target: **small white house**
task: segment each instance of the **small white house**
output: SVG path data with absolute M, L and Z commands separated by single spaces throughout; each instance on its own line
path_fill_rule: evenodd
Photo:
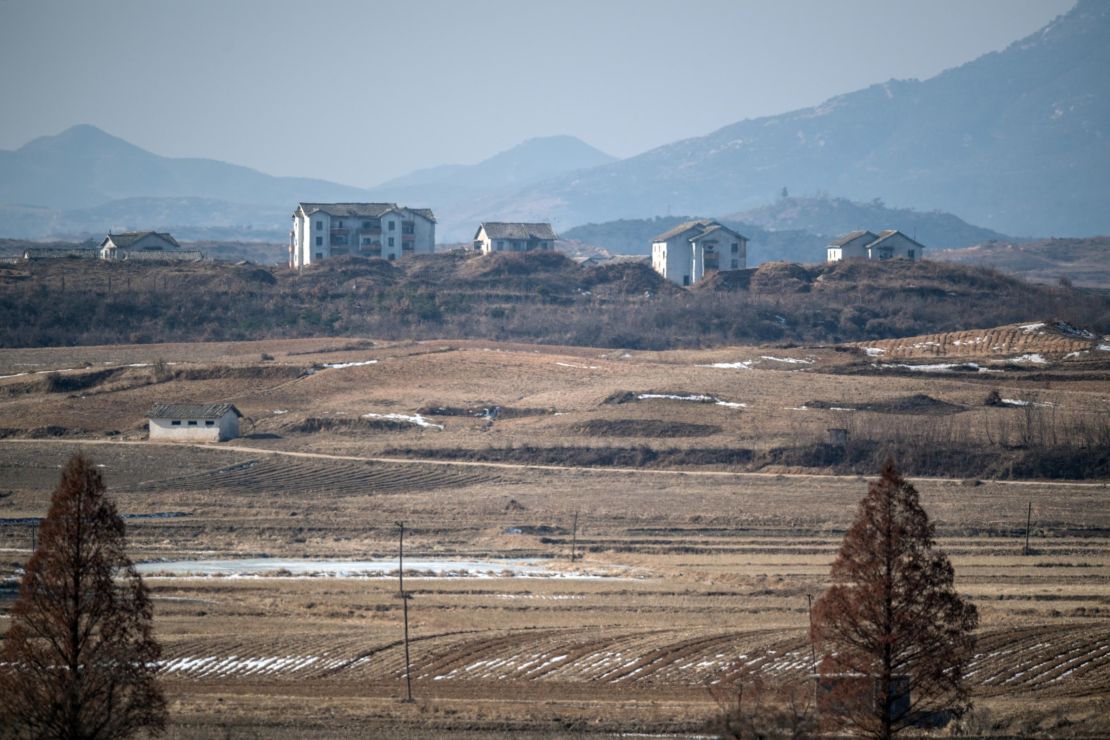
M 289 265 L 295 269 L 332 257 L 346 255 L 358 255 L 393 260 L 412 254 L 435 252 L 435 217 L 430 209 L 401 207 L 394 203 L 300 203 L 294 213 L 290 236 Z
M 704 219 L 685 222 L 655 237 L 652 243 L 652 267 L 665 278 L 681 285 L 688 286 L 717 271 L 746 269 L 746 258 L 747 238 L 713 220 Z
M 827 246 L 827 261 L 834 262 L 849 259 L 885 260 L 898 259 L 913 261 L 923 259 L 925 246 L 898 231 L 887 229 L 877 235 L 869 231 L 854 231 L 837 238 Z
M 473 240 L 473 250 L 487 254 L 493 252 L 510 251 L 517 252 L 537 250 L 553 250 L 556 238 L 550 223 L 497 222 L 483 222 L 479 227 Z
M 233 439 L 239 436 L 239 420 L 243 414 L 232 404 L 226 402 L 216 404 L 155 404 L 147 415 L 149 422 L 149 440 L 201 442 L 217 442 Z
M 163 233 L 152 231 L 143 232 L 126 232 L 117 234 L 109 233 L 99 245 L 99 257 L 104 260 L 116 260 L 127 259 L 130 253 L 172 253 L 181 251 L 180 244 L 168 233 Z

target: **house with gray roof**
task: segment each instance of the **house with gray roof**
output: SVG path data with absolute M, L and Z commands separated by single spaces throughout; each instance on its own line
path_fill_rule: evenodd
M 499 222 L 483 222 L 477 230 L 473 240 L 473 249 L 485 254 L 504 251 L 519 252 L 537 250 L 554 250 L 556 236 L 550 223 Z
M 300 203 L 292 216 L 293 223 L 290 234 L 289 263 L 291 267 L 298 268 L 333 257 L 344 255 L 357 255 L 394 260 L 411 254 L 432 253 L 435 248 L 435 217 L 430 209 L 405 207 L 392 203 Z
M 172 235 L 164 232 L 148 231 L 130 231 L 132 232 L 110 233 L 102 241 L 98 248 L 100 258 L 107 261 L 125 260 L 138 253 L 155 254 L 166 260 L 172 260 L 182 258 L 193 261 L 198 253 L 194 251 L 182 250 L 180 245 Z
M 652 267 L 665 278 L 681 285 L 688 286 L 718 271 L 746 269 L 746 258 L 747 238 L 715 221 L 707 218 L 685 222 L 653 238 L 651 254 Z
M 157 403 L 151 408 L 147 415 L 149 422 L 149 440 L 155 441 L 217 442 L 233 439 L 239 436 L 239 420 L 243 414 L 231 403 L 212 403 L 208 404 L 194 403 Z
M 827 248 L 827 262 L 833 262 L 849 259 L 861 259 L 878 260 L 901 259 L 913 261 L 923 259 L 925 246 L 897 230 L 889 229 L 876 234 L 866 230 L 853 231 L 843 235 L 832 241 Z

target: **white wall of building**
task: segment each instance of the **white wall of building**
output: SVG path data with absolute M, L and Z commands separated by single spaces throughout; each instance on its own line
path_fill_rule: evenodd
M 239 434 L 239 418 L 230 411 L 218 420 L 154 418 L 149 419 L 149 440 L 202 442 L 216 442 L 236 438 Z

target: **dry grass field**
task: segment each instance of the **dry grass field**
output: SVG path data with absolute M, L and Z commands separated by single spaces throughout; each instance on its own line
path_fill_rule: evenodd
M 696 456 L 703 449 L 744 448 L 763 455 L 778 447 L 826 440 L 829 427 L 848 428 L 852 439 L 895 427 L 921 428 L 979 445 L 1004 428 L 1015 437 L 1033 409 L 1045 409 L 1058 433 L 1105 419 L 1110 411 L 1110 355 L 1095 337 L 1074 348 L 1058 331 L 1039 335 L 1014 327 L 997 334 L 1022 335 L 1012 354 L 965 354 L 952 337 L 920 363 L 974 363 L 991 371 L 882 369 L 885 358 L 842 348 L 731 348 L 650 353 L 469 342 L 396 343 L 346 339 L 4 350 L 0 359 L 0 573 L 10 585 L 29 553 L 32 519 L 43 515 L 61 463 L 78 448 L 99 462 L 127 524 L 132 557 L 148 565 L 172 720 L 169 737 L 474 737 L 699 733 L 739 664 L 783 679 L 808 673 L 807 597 L 821 592 L 841 536 L 867 486 L 867 477 L 774 461 L 759 467 Z M 1022 480 L 933 476 L 914 480 L 965 592 L 981 610 L 980 646 L 969 677 L 978 706 L 970 729 L 985 734 L 1101 737 L 1110 734 L 1110 487 L 1107 480 Z M 243 439 L 216 445 L 153 444 L 144 440 L 143 415 L 152 402 L 233 401 L 245 414 Z M 415 703 L 402 703 L 404 662 L 396 581 L 389 577 L 302 575 L 293 564 L 303 560 L 387 560 L 396 556 L 397 520 L 405 524 Z M 271 559 L 259 575 L 190 577 L 171 573 L 171 560 Z M 541 576 L 433 571 L 418 561 L 505 559 L 543 566 Z M 566 449 L 634 449 L 651 464 L 580 464 Z M 500 451 L 501 462 L 444 458 L 450 450 Z M 1027 505 L 1033 518 L 1030 554 L 1023 554 Z M 890 346 L 900 364 L 919 356 Z M 984 405 L 992 388 L 1009 403 Z M 1014 357 L 1040 353 L 1044 363 Z

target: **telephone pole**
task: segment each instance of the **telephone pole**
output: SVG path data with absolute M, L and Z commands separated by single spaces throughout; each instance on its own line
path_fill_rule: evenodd
M 1029 544 L 1031 524 L 1031 512 L 1032 504 L 1030 500 L 1027 509 L 1027 522 L 1025 532 L 1025 541 L 1023 554 L 1027 556 L 1030 554 L 1030 548 Z
M 578 516 L 578 512 L 576 509 L 573 516 L 572 537 L 572 546 L 571 561 L 574 562 L 577 556 L 576 551 L 577 530 Z
M 406 693 L 405 703 L 413 702 L 412 692 L 409 641 L 408 608 L 408 596 L 404 590 L 403 571 L 403 547 L 405 526 L 403 521 L 395 522 L 400 529 L 399 546 L 399 594 L 403 604 L 404 639 L 405 665 Z

